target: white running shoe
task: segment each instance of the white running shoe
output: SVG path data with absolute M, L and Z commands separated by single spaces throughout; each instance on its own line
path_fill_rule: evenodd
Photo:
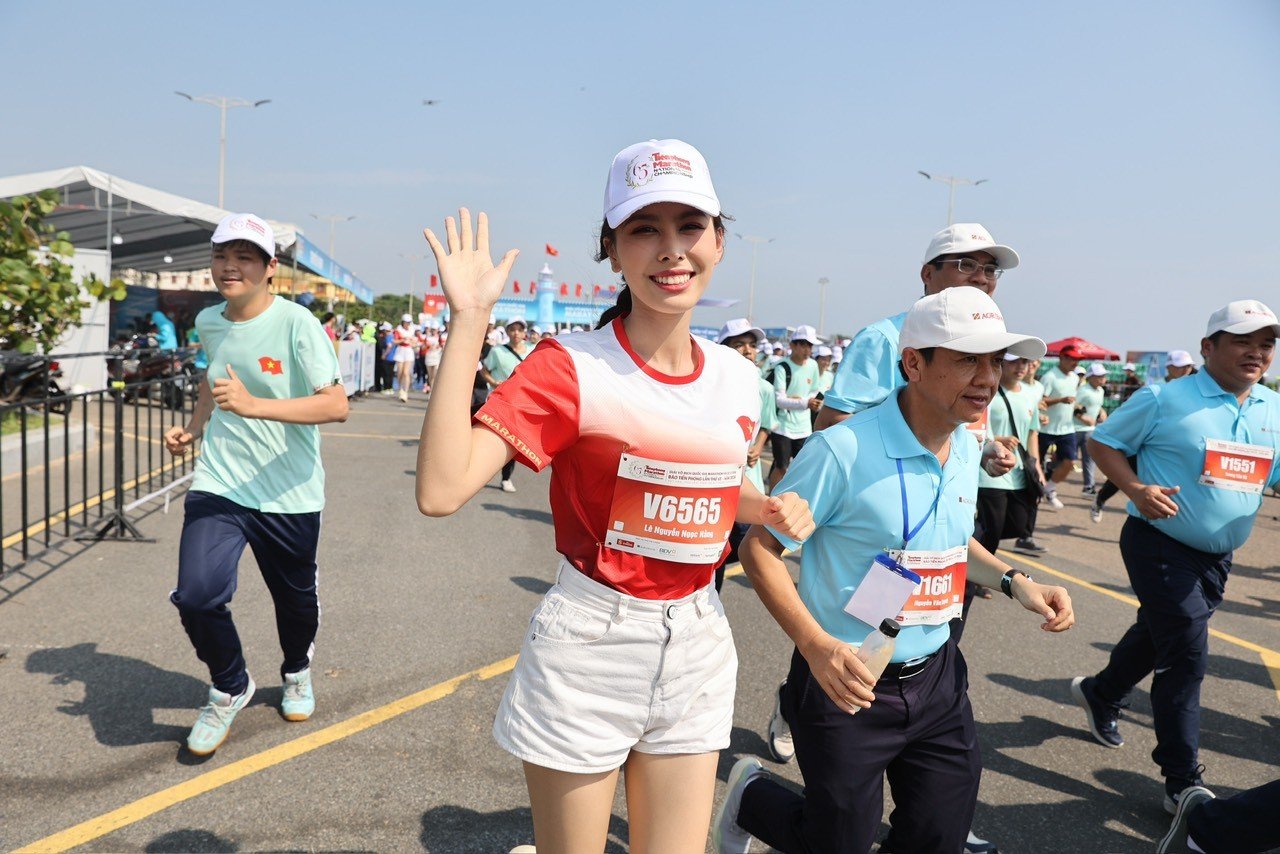
M 1100 523 L 1102 519 L 1102 508 L 1095 502 L 1090 505 L 1090 518 L 1093 523 L 1096 524 Z
M 1065 505 L 1063 503 L 1057 496 L 1056 493 L 1051 493 L 1046 495 L 1045 502 L 1047 509 L 1055 511 L 1063 509 Z
M 400 402 L 404 403 L 408 403 L 408 395 L 406 391 L 401 391 L 399 394 L 399 398 Z
M 502 491 L 509 493 L 513 493 L 517 491 L 513 483 L 509 480 L 503 480 L 501 483 L 501 487 Z
M 742 795 L 747 785 L 765 774 L 763 766 L 756 757 L 746 756 L 737 761 L 728 775 L 726 796 L 717 813 L 712 826 L 712 849 L 715 854 L 749 854 L 752 836 L 738 826 L 737 821 Z
M 780 694 L 785 681 L 775 693 L 775 703 L 773 711 L 768 727 L 768 742 L 771 753 L 775 761 L 786 764 L 794 760 L 795 752 L 792 734 L 790 728 L 781 712 L 780 703 Z

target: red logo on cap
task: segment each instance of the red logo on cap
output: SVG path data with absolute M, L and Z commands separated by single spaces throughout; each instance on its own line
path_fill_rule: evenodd
M 248 229 L 253 231 L 264 237 L 267 236 L 263 227 L 258 223 L 246 217 L 247 218 L 239 218 L 232 220 L 230 224 L 233 229 Z
M 1003 318 L 1001 314 L 997 312 L 975 312 L 971 314 L 973 320 L 998 320 L 1003 321 Z
M 261 368 L 261 372 L 274 375 L 281 375 L 283 372 L 283 364 L 278 360 L 268 356 L 263 356 L 258 360 Z

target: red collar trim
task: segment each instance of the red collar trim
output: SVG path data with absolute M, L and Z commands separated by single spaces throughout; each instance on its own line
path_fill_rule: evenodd
M 700 346 L 690 337 L 690 345 L 692 349 L 695 366 L 693 372 L 684 376 L 674 376 L 663 373 L 651 367 L 634 351 L 626 334 L 622 321 L 622 316 L 613 320 L 611 325 L 615 335 L 623 349 L 637 366 L 648 376 L 662 383 L 674 385 L 681 385 L 694 382 L 699 378 L 703 370 L 705 362 L 705 356 Z

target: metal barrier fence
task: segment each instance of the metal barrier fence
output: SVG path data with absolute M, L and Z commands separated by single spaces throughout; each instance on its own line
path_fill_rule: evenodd
M 140 503 L 155 498 L 191 478 L 196 454 L 173 458 L 162 445 L 165 431 L 176 425 L 186 426 L 193 413 L 198 386 L 205 374 L 174 364 L 173 375 L 132 379 L 125 361 L 147 356 L 141 351 L 58 355 L 50 360 L 59 362 L 74 358 L 107 359 L 108 388 L 60 395 L 49 383 L 50 371 L 28 384 L 32 393 L 0 404 L 0 578 L 19 567 L 59 539 L 106 540 L 145 540 L 127 515 Z M 31 364 L 29 358 L 0 353 L 0 367 L 10 370 L 17 363 Z

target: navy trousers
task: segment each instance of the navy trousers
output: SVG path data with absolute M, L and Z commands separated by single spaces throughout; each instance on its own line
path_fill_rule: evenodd
M 1109 662 L 1096 678 L 1097 693 L 1103 700 L 1121 708 L 1127 704 L 1127 696 L 1138 682 L 1154 671 L 1151 696 L 1157 745 L 1151 755 L 1168 781 L 1188 784 L 1196 779 L 1200 715 L 1200 691 L 1208 660 L 1208 621 L 1221 602 L 1233 555 L 1201 552 L 1166 535 L 1142 519 L 1130 516 L 1122 528 L 1119 545 L 1132 587 L 1140 603 L 1136 621 L 1112 651 Z
M 1194 809 L 1188 817 L 1188 829 L 1191 837 L 1207 854 L 1254 854 L 1280 847 L 1280 780 L 1277 780 L 1231 797 L 1211 800 Z
M 209 493 L 194 491 L 186 496 L 184 525 L 180 545 L 178 586 L 170 595 L 198 657 L 208 666 L 214 687 L 234 696 L 246 690 L 248 679 L 241 643 L 228 606 L 236 589 L 238 564 L 246 545 L 250 547 L 274 602 L 278 635 L 283 654 L 281 674 L 294 673 L 309 667 L 320 616 L 317 588 L 316 554 L 320 527 L 320 512 L 292 514 L 261 512 Z
M 923 671 L 906 680 L 880 680 L 872 706 L 851 715 L 836 706 L 812 677 L 806 661 L 797 650 L 781 698 L 783 714 L 790 724 L 805 787 L 803 796 L 767 777 L 754 780 L 743 792 L 737 824 L 752 835 L 786 854 L 861 854 L 872 849 L 883 813 L 883 783 L 887 776 L 894 800 L 890 832 L 879 851 L 903 854 L 957 854 L 962 850 L 975 810 L 981 772 L 981 760 L 972 711 L 967 695 L 967 667 L 954 641 L 948 641 Z

